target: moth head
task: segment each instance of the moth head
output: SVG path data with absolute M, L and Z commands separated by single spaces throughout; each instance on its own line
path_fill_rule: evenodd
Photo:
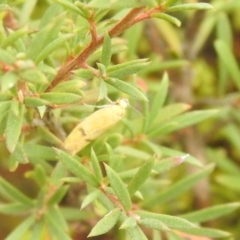
M 126 108 L 130 106 L 128 99 L 124 98 L 121 98 L 117 100 L 116 103 L 121 107 L 125 109 Z

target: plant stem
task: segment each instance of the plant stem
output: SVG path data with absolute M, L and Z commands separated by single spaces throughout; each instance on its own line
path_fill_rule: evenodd
M 102 45 L 104 39 L 104 35 L 98 36 L 93 35 L 95 36 L 94 37 L 91 42 L 87 45 L 77 57 L 68 62 L 64 65 L 61 67 L 56 76 L 53 80 L 52 82 L 46 90 L 46 92 L 48 92 L 57 85 L 61 82 L 66 81 L 75 69 L 76 69 L 86 62 L 87 58 Z M 109 37 L 113 37 L 117 36 L 130 27 L 134 24 L 134 20 L 138 15 L 144 8 L 145 7 L 140 7 L 132 10 L 120 21 L 114 26 L 109 31 Z

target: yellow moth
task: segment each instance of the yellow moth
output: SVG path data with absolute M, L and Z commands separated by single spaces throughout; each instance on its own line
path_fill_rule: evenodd
M 125 114 L 126 109 L 129 105 L 128 99 L 119 99 L 111 105 L 108 105 L 95 112 L 86 118 L 77 125 L 67 137 L 63 144 L 64 148 L 74 155 L 86 146 L 92 141 L 98 137 L 106 131 L 112 127 L 122 119 Z

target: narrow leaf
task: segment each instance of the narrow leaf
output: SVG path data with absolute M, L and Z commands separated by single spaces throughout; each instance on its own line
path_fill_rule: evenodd
M 137 226 L 137 222 L 135 217 L 131 216 L 132 217 L 127 217 L 122 224 L 121 223 L 120 229 L 124 229 L 133 228 L 136 226 Z
M 146 61 L 149 59 L 137 59 L 139 60 L 135 60 L 124 63 L 111 66 L 107 68 L 107 76 L 111 78 L 122 78 L 128 75 L 134 74 L 138 72 L 148 65 L 149 65 L 149 62 Z
M 71 39 L 74 35 L 75 34 L 66 34 L 66 35 L 59 37 L 58 37 L 51 42 L 42 49 L 35 60 L 36 64 L 38 64 L 49 56 L 52 52 L 60 47 L 65 44 L 67 40 Z
M 139 210 L 139 211 L 134 212 L 137 214 L 142 218 L 140 219 L 153 219 L 161 221 L 164 225 L 165 224 L 168 228 L 173 229 L 183 230 L 197 228 L 197 226 L 186 220 L 182 218 L 168 215 L 155 213 L 144 211 Z
M 159 161 L 154 165 L 153 169 L 159 173 L 162 173 L 167 171 L 181 164 L 182 163 L 187 159 L 189 155 L 187 154 L 188 155 L 180 156 L 182 157 L 177 156 L 165 159 L 163 159 Z
M 81 209 L 82 209 L 88 205 L 92 202 L 99 196 L 100 192 L 100 190 L 96 190 L 92 192 L 87 195 L 83 201 L 81 205 Z
M 226 215 L 232 212 L 237 210 L 240 206 L 240 203 L 238 202 L 234 203 L 231 203 L 218 205 L 206 208 L 205 208 L 202 210 L 197 211 L 181 215 L 181 217 L 186 219 L 192 222 L 196 222 L 201 223 L 199 222 L 204 222 L 215 219 L 222 216 Z
M 59 218 L 55 219 L 49 212 L 45 215 L 46 223 L 50 232 L 52 236 L 53 237 L 58 239 L 59 240 L 71 240 L 71 239 L 61 226 L 60 227 L 58 223 Z
M 196 173 L 192 175 L 186 177 L 170 186 L 165 190 L 155 195 L 154 197 L 150 198 L 144 202 L 144 206 L 153 206 L 156 204 L 162 203 L 170 200 L 174 198 L 175 198 L 188 190 L 197 182 L 201 179 L 205 177 L 210 174 L 213 170 L 214 169 L 214 165 L 211 164 L 203 170 Z
M 33 59 L 36 60 L 42 51 L 45 47 L 46 46 L 57 38 L 64 19 L 64 15 L 63 14 L 61 15 L 56 17 L 52 19 L 48 23 L 44 28 L 40 29 L 40 30 L 33 38 L 28 47 L 27 55 Z
M 149 115 L 149 124 L 151 125 L 155 119 L 159 112 L 159 111 L 163 106 L 164 102 L 165 102 L 168 90 L 169 82 L 168 75 L 166 74 L 164 74 L 163 78 L 159 86 L 159 89 L 157 90 L 157 94 L 156 94 L 152 103 Z
M 165 11 L 170 12 L 176 11 L 193 10 L 206 10 L 213 9 L 213 6 L 211 4 L 205 3 L 191 3 L 187 4 L 181 4 L 172 6 L 166 9 L 168 10 Z
M 133 240 L 148 240 L 148 239 L 143 232 L 139 226 L 137 226 L 133 228 L 129 228 L 128 227 L 127 232 L 130 236 L 130 239 Z
M 56 2 L 60 4 L 69 10 L 74 12 L 78 14 L 79 14 L 79 15 L 84 17 L 84 13 L 75 5 L 70 1 L 66 0 L 53 0 Z
M 23 148 L 23 146 L 19 143 L 18 142 L 14 150 L 15 151 L 11 154 L 10 158 L 10 161 L 17 161 L 19 163 L 25 164 L 29 162 L 28 158 Z
M 24 27 L 26 28 L 21 28 L 17 30 L 12 32 L 2 43 L 2 47 L 5 48 L 11 45 L 15 42 L 20 38 L 28 33 L 29 29 L 28 31 L 28 28 Z
M 144 101 L 148 102 L 148 100 L 144 94 L 139 90 L 135 87 L 128 83 L 116 78 L 106 78 L 105 81 L 106 82 L 110 85 L 123 92 L 133 97 L 134 98 Z
M 29 230 L 36 220 L 34 215 L 33 215 L 29 217 L 25 220 L 10 233 L 5 240 L 19 240 L 23 239 L 23 235 Z
M 125 210 L 128 211 L 132 208 L 132 205 L 130 196 L 125 185 L 120 178 L 116 172 L 111 168 L 105 164 L 105 166 L 107 173 L 108 178 L 112 188 L 122 205 Z
M 79 162 L 73 157 L 66 153 L 60 150 L 56 149 L 56 152 L 62 162 L 66 167 L 69 171 L 78 177 L 82 179 L 87 183 L 95 187 L 98 187 L 99 185 L 98 181 L 97 180 L 93 174 L 83 165 Z
M 152 157 L 146 161 L 145 162 L 139 169 L 129 183 L 127 188 L 130 195 L 130 196 L 134 195 L 135 192 L 138 191 L 141 186 L 148 178 L 150 174 L 154 164 L 155 158 L 156 157 Z
M 176 18 L 170 15 L 162 13 L 155 13 L 150 16 L 152 17 L 162 19 L 175 25 L 178 27 L 182 26 L 181 25 L 180 19 L 179 21 L 177 18 Z
M 140 224 L 146 227 L 162 231 L 169 231 L 170 229 L 161 221 L 157 219 L 151 218 L 143 218 L 145 219 L 141 219 L 141 220 L 137 222 Z
M 119 218 L 121 213 L 120 209 L 116 208 L 102 218 L 94 227 L 91 231 L 88 236 L 89 237 L 97 236 L 103 234 L 107 232 L 114 227 L 114 226 L 117 222 Z
M 5 180 L 2 178 L 0 178 L 0 194 L 5 198 L 15 202 L 19 202 L 25 205 L 32 206 L 33 206 L 33 202 L 32 200 L 17 189 Z
M 56 93 L 50 92 L 52 93 L 44 93 L 40 94 L 40 98 L 53 104 L 71 104 L 79 102 L 82 98 L 82 96 L 77 94 L 69 93 Z
M 16 101 L 12 101 L 10 109 L 8 115 L 6 129 L 6 144 L 9 151 L 10 152 L 12 153 L 14 150 L 17 144 L 21 133 L 21 129 L 23 120 L 24 109 L 24 105 Z
M 97 101 L 99 101 L 106 98 L 107 96 L 107 91 L 108 93 L 107 86 L 104 80 L 100 79 L 99 78 L 100 83 L 99 90 L 99 95 Z
M 32 107 L 36 107 L 48 105 L 50 104 L 50 102 L 39 98 L 37 97 L 30 97 L 26 96 L 24 99 L 24 104 L 27 106 Z
M 50 147 L 44 146 L 38 145 L 40 144 L 27 143 L 23 146 L 25 153 L 26 153 L 28 158 L 36 160 L 35 159 L 47 160 L 55 160 L 56 158 L 56 154 L 54 150 Z
M 109 65 L 111 57 L 111 39 L 108 34 L 109 33 L 105 33 L 104 38 L 103 46 L 102 51 L 102 55 L 101 60 L 102 64 L 106 66 L 107 67 Z
M 80 88 L 84 87 L 85 85 L 86 87 L 86 83 L 84 81 L 78 80 L 72 80 L 64 82 L 63 82 L 59 84 L 50 91 L 53 92 L 59 92 L 72 93 L 79 94 L 81 93 Z
M 30 211 L 32 207 L 32 206 L 21 204 L 23 203 L 11 203 L 7 204 L 0 204 L 0 213 L 6 214 L 9 215 L 22 215 L 28 211 Z
M 49 205 L 54 205 L 59 203 L 63 198 L 66 194 L 69 188 L 69 186 L 62 186 L 58 188 L 51 197 L 48 202 Z
M 231 236 L 231 233 L 226 232 L 221 230 L 209 228 L 204 228 L 200 227 L 202 228 L 191 229 L 185 230 L 183 231 L 194 235 L 201 236 L 203 236 L 211 238 L 226 238 Z
M 240 90 L 240 69 L 238 65 L 237 61 L 234 56 L 231 49 L 229 47 L 225 42 L 221 40 L 217 40 L 214 44 L 216 50 L 219 57 L 224 64 L 224 66 L 232 77 L 234 82 L 239 90 Z
M 97 179 L 99 182 L 100 183 L 101 183 L 103 178 L 101 169 L 98 158 L 97 157 L 92 147 L 91 152 L 91 161 L 93 169 Z
M 150 131 L 149 134 L 150 137 L 156 137 L 154 136 L 164 135 L 171 132 L 196 124 L 208 118 L 214 116 L 217 112 L 218 114 L 218 110 L 201 110 L 197 111 L 194 111 L 187 113 L 181 115 L 171 120 L 164 124 L 163 124 L 159 127 L 154 126 Z

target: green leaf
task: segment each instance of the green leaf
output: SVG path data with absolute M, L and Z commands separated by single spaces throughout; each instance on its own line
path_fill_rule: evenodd
M 19 74 L 21 78 L 27 82 L 29 82 L 35 84 L 47 84 L 48 82 L 47 78 L 43 73 L 43 72 L 37 69 L 28 69 L 24 71 L 23 72 L 22 70 L 20 74 Z
M 54 205 L 59 203 L 63 198 L 66 194 L 69 188 L 69 186 L 61 186 L 61 187 L 57 189 L 48 201 L 49 206 L 50 205 Z
M 138 159 L 146 160 L 150 158 L 151 156 L 150 154 L 144 151 L 140 150 L 137 149 L 132 147 L 126 146 L 120 146 L 115 149 L 116 152 L 121 153 L 127 156 Z
M 181 21 L 174 17 L 170 15 L 162 13 L 155 13 L 150 16 L 152 17 L 162 19 L 175 25 L 178 27 L 182 26 L 181 25 Z
M 10 152 L 12 153 L 14 151 L 17 144 L 18 143 L 21 132 L 22 122 L 23 124 L 24 108 L 25 110 L 24 105 L 23 105 L 17 101 L 12 101 L 11 104 L 7 119 L 7 123 L 5 132 L 6 134 L 6 144 L 9 151 Z
M 62 82 L 56 86 L 50 91 L 52 92 L 56 92 L 73 93 L 80 94 L 81 92 L 80 88 L 84 87 L 85 85 L 86 87 L 86 83 L 84 81 L 78 80 L 69 80 L 71 81 Z
M 112 229 L 119 219 L 120 217 L 121 212 L 120 209 L 116 208 L 106 215 L 99 221 L 97 223 L 93 228 L 89 234 L 88 237 L 98 236 L 99 235 L 103 234 L 107 232 L 111 229 Z
M 162 108 L 158 110 L 158 113 L 154 122 L 154 124 L 156 124 L 160 125 L 162 123 L 167 122 L 173 118 L 185 112 L 191 108 L 191 106 L 187 104 L 181 103 L 175 103 L 177 104 L 172 104 L 165 106 Z
M 96 177 L 99 182 L 100 183 L 101 183 L 103 178 L 101 169 L 98 158 L 97 157 L 92 147 L 91 149 L 91 161 L 93 169 L 94 172 Z
M 56 160 L 56 154 L 54 150 L 50 147 L 44 146 L 38 145 L 40 144 L 29 143 L 25 143 L 23 147 L 26 154 L 29 159 L 37 160 L 41 159 L 41 161 L 44 160 Z
M 160 109 L 162 108 L 164 103 L 166 99 L 167 94 L 169 85 L 169 79 L 167 74 L 164 74 L 163 78 L 159 86 L 159 88 L 157 91 L 157 93 L 154 98 L 153 102 L 152 102 L 150 111 L 149 116 L 149 124 L 151 125 L 154 121 L 158 114 Z
M 137 59 L 139 60 L 134 60 L 120 64 L 114 65 L 107 68 L 107 77 L 112 78 L 122 78 L 129 75 L 137 73 L 145 67 L 149 65 L 148 59 Z
M 102 50 L 102 55 L 101 60 L 102 64 L 106 66 L 106 68 L 109 64 L 111 59 L 111 39 L 108 34 L 107 31 L 104 36 L 104 40 Z
M 91 15 L 91 10 L 90 10 L 86 7 L 89 7 L 85 4 L 78 1 L 79 2 L 74 2 L 74 6 L 75 4 L 80 10 L 81 11 L 82 11 L 86 18 L 89 18 Z
M 25 213 L 31 209 L 33 207 L 31 206 L 20 203 L 10 203 L 8 204 L 0 204 L 0 213 L 6 214 L 9 215 L 21 215 Z
M 32 234 L 30 240 L 40 240 L 44 239 L 45 235 L 44 236 L 45 232 L 45 223 L 44 219 L 42 219 L 38 221 L 34 224 L 32 231 Z
M 106 83 L 103 81 L 105 80 L 99 79 L 100 83 L 99 90 L 99 95 L 97 101 L 99 101 L 106 98 L 107 96 L 107 92 L 108 92 Z
M 87 195 L 83 201 L 81 205 L 81 209 L 85 208 L 85 207 L 95 200 L 100 194 L 101 193 L 100 190 L 96 190 L 92 192 Z
M 50 92 L 52 93 L 44 93 L 40 94 L 40 98 L 53 104 L 71 104 L 79 102 L 82 98 L 82 96 L 77 94 L 69 93 L 54 93 Z
M 0 135 L 1 137 L 4 133 L 6 128 L 8 115 L 8 111 L 4 113 L 1 113 L 0 116 Z
M 10 158 L 10 161 L 16 161 L 20 163 L 25 164 L 29 162 L 28 158 L 24 150 L 22 145 L 19 143 L 18 142 L 14 150 L 15 151 L 11 154 Z
M 175 183 L 159 193 L 155 194 L 155 196 L 151 198 L 149 198 L 142 204 L 145 206 L 154 206 L 155 204 L 159 204 L 165 202 L 166 202 L 177 197 L 191 188 L 197 182 L 208 175 L 213 171 L 214 167 L 214 165 L 210 164 L 212 165 L 207 166 L 205 169 L 194 174 L 186 177 Z
M 25 35 L 29 32 L 28 28 L 24 27 L 26 28 L 21 28 L 15 31 L 12 31 L 11 29 L 11 34 L 5 39 L 4 40 L 2 43 L 2 48 L 5 48 L 13 44 L 20 38 Z
M 228 71 L 231 76 L 232 76 L 233 80 L 236 85 L 236 86 L 240 91 L 240 69 L 238 65 L 237 61 L 234 56 L 233 53 L 229 47 L 225 42 L 221 40 L 217 40 L 214 44 L 216 50 L 219 57 L 224 64 L 224 66 Z
M 151 218 L 145 218 L 138 221 L 139 224 L 144 226 L 150 228 L 162 231 L 169 231 L 170 229 L 161 221 L 157 219 Z
M 187 219 L 188 221 L 202 223 L 200 222 L 205 222 L 211 220 L 213 220 L 219 217 L 221 217 L 230 213 L 237 210 L 239 207 L 240 209 L 240 203 L 238 202 L 234 203 L 223 204 L 214 206 L 213 206 L 189 213 L 181 215 L 180 217 Z
M 131 216 L 129 217 L 127 217 L 121 225 L 119 229 L 124 229 L 133 228 L 137 226 L 137 222 L 135 217 Z
M 159 156 L 163 155 L 166 156 L 174 158 L 177 156 L 182 156 L 181 158 L 188 155 L 188 154 L 172 149 L 155 144 L 147 140 L 142 140 L 142 144 L 143 143 L 149 147 L 153 152 Z M 203 167 L 203 165 L 200 161 L 195 158 L 191 156 L 189 156 L 183 160 L 189 163 L 198 167 Z M 181 159 L 179 159 L 177 161 L 173 160 L 173 162 L 175 161 L 175 163 L 179 162 L 179 160 L 181 161 Z
M 24 97 L 24 104 L 27 106 L 32 107 L 36 107 L 48 105 L 50 104 L 50 102 L 39 98 L 40 97 L 30 97 L 26 96 L 28 97 Z
M 201 236 L 203 236 L 211 238 L 226 238 L 231 236 L 231 233 L 226 232 L 221 230 L 209 228 L 204 228 L 200 227 L 202 228 L 194 229 L 185 230 L 183 231 L 194 235 Z
M 50 232 L 52 236 L 53 239 L 53 237 L 59 240 L 71 240 L 71 239 L 65 231 L 65 226 L 63 229 L 62 226 L 61 221 L 59 217 L 54 217 L 55 213 L 53 216 L 51 209 L 50 212 L 48 209 L 48 211 L 45 215 L 46 223 Z
M 60 145 L 60 146 L 62 145 L 62 141 L 55 135 L 51 132 L 50 131 L 49 129 L 44 126 L 39 126 L 38 128 L 38 132 L 39 136 L 40 136 L 45 140 L 48 142 L 56 145 Z
M 233 192 L 237 192 L 240 193 L 240 184 L 239 186 L 240 177 L 237 175 L 221 174 L 219 174 L 216 178 L 217 183 L 221 184 L 223 186 L 228 188 L 229 189 L 235 191 Z
M 131 210 L 132 206 L 132 204 L 130 196 L 125 185 L 120 178 L 116 172 L 111 168 L 105 164 L 105 166 L 108 178 L 112 188 L 122 205 L 125 210 L 127 211 Z
M 56 17 L 52 19 L 48 23 L 44 28 L 40 29 L 40 30 L 33 38 L 28 47 L 27 54 L 29 57 L 35 60 L 36 60 L 41 53 L 44 48 L 58 37 L 58 35 L 59 31 L 62 26 L 64 19 L 64 14 L 61 15 Z
M 7 182 L 7 181 L 0 177 L 0 194 L 5 198 L 15 202 L 19 202 L 23 204 L 24 205 L 29 206 L 33 206 L 33 201 L 17 189 L 13 186 Z
M 10 6 L 6 4 L 0 4 L 0 13 L 2 11 L 11 10 Z
M 129 183 L 127 188 L 130 195 L 130 196 L 134 195 L 135 192 L 138 191 L 141 186 L 148 178 L 149 177 L 154 164 L 155 158 L 156 157 L 151 157 L 151 158 L 144 162 L 140 168 L 138 170 Z
M 192 56 L 197 56 L 203 47 L 204 47 L 210 36 L 214 30 L 217 19 L 216 15 L 214 14 L 210 14 L 201 21 L 198 31 L 196 32 L 194 41 L 192 43 Z
M 99 185 L 98 181 L 97 180 L 93 174 L 83 165 L 73 157 L 66 153 L 60 150 L 56 149 L 55 149 L 57 154 L 64 165 L 65 165 L 68 170 L 76 176 L 82 179 L 87 183 L 95 187 L 98 187 Z
M 84 17 L 84 13 L 75 5 L 70 1 L 66 0 L 53 0 L 56 2 L 60 4 L 64 7 L 71 11 L 72 11 L 78 14 L 79 15 Z
M 105 143 L 106 149 L 107 149 L 108 157 L 109 165 L 112 169 L 117 170 L 118 170 L 122 159 L 122 156 L 115 154 L 114 151 L 111 146 L 107 143 Z
M 148 239 L 143 232 L 138 226 L 137 226 L 133 228 L 129 228 L 128 227 L 127 232 L 130 236 L 130 239 L 133 240 L 148 240 Z
M 110 85 L 123 92 L 129 95 L 134 98 L 144 101 L 148 102 L 148 100 L 144 94 L 139 90 L 135 87 L 128 83 L 116 78 L 106 78 L 105 81 L 106 82 Z
M 122 1 L 116 0 L 103 0 L 105 1 L 99 0 L 94 0 L 87 4 L 91 7 L 99 9 L 118 9 L 132 8 L 136 8 L 142 6 L 147 6 L 151 7 L 155 6 L 155 1 L 151 0 L 140 0 L 142 1 L 134 0 L 120 0 Z
M 15 59 L 13 53 L 10 52 L 4 49 L 0 48 L 0 60 L 1 62 L 9 64 L 9 65 L 14 63 Z
M 168 228 L 173 229 L 182 230 L 193 229 L 197 228 L 197 226 L 190 222 L 184 219 L 179 217 L 162 214 L 154 213 L 140 210 L 138 211 L 134 212 L 142 218 L 140 219 L 154 219 L 160 221 L 168 227 Z
M 159 173 L 162 173 L 167 171 L 179 165 L 185 161 L 185 159 L 187 159 L 189 155 L 185 155 L 183 156 L 177 156 L 165 159 L 163 159 L 159 161 L 154 165 L 153 169 Z
M 58 162 L 54 167 L 53 171 L 51 172 L 50 179 L 50 184 L 54 185 L 56 189 L 57 188 L 58 188 L 63 185 L 63 183 L 62 179 L 64 179 L 67 175 L 67 170 L 65 166 L 60 162 Z
M 171 132 L 196 124 L 208 118 L 213 116 L 220 111 L 216 110 L 200 110 L 198 111 L 194 111 L 186 113 L 176 117 L 169 121 L 159 127 L 155 126 L 149 131 L 149 137 L 153 137 L 161 135 L 164 135 Z
M 35 215 L 33 215 L 31 216 L 26 219 L 9 234 L 5 240 L 19 240 L 23 239 L 23 235 L 29 230 L 36 220 L 35 217 Z
M 213 9 L 213 6 L 211 4 L 205 3 L 190 3 L 188 4 L 181 4 L 172 6 L 168 8 L 167 8 L 166 12 L 180 11 L 189 10 L 206 10 Z
M 49 57 L 49 56 L 52 52 L 60 47 L 65 44 L 67 40 L 71 39 L 74 35 L 75 34 L 68 34 L 58 37 L 51 42 L 42 49 L 35 60 L 36 64 L 38 64 L 45 59 Z
M 216 162 L 216 164 L 221 171 L 234 175 L 236 175 L 240 176 L 240 169 L 238 165 L 234 160 L 229 157 L 228 156 L 224 149 L 209 149 L 211 148 L 207 149 L 207 153 L 206 158 L 210 160 L 208 161 L 215 162 Z
M 43 165 L 42 167 L 43 163 L 40 167 L 40 165 L 35 166 L 33 170 L 32 171 L 28 171 L 25 175 L 26 178 L 32 179 L 39 185 L 37 186 L 42 186 L 46 184 L 48 180 L 47 177 L 46 171 L 45 170 Z

